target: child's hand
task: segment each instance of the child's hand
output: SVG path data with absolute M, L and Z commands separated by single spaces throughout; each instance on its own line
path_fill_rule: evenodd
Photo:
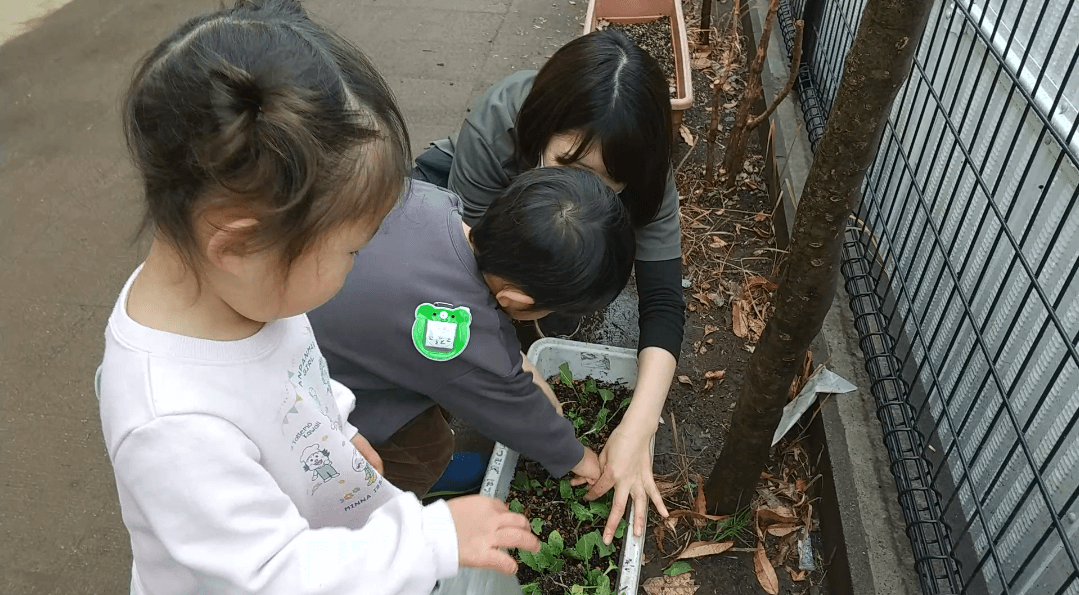
M 523 515 L 512 513 L 504 503 L 486 496 L 472 495 L 452 499 L 447 501 L 455 526 L 458 540 L 459 565 L 464 567 L 487 568 L 508 574 L 514 574 L 518 568 L 515 560 L 499 548 L 523 549 L 534 553 L 539 551 L 540 543 L 537 537 L 532 534 L 528 521 Z
M 360 453 L 375 469 L 380 475 L 384 475 L 384 466 L 380 456 L 363 436 L 358 432 L 350 441 Z
M 571 471 L 576 477 L 571 479 L 571 485 L 578 486 L 585 484 L 592 485 L 601 477 L 602 470 L 599 459 L 596 453 L 586 446 L 584 449 L 584 455 L 581 460 Z

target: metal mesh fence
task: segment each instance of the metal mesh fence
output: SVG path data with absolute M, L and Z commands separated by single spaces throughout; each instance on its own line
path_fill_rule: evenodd
M 927 593 L 1079 594 L 1079 282 L 1079 137 L 1079 74 L 1079 11 L 1072 0 L 961 0 L 936 3 L 908 81 L 899 95 L 845 238 L 843 272 L 855 317 L 923 591 Z M 814 148 L 824 130 L 865 0 L 784 0 L 779 19 L 789 47 L 793 40 L 791 18 L 805 19 L 804 63 L 797 88 Z

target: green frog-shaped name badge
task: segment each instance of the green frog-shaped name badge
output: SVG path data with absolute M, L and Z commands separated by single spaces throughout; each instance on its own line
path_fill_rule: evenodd
M 455 358 L 466 348 L 470 335 L 471 312 L 468 307 L 456 307 L 445 303 L 438 302 L 420 304 L 415 311 L 415 319 L 412 329 L 412 336 L 415 347 L 423 356 L 436 361 L 445 361 Z

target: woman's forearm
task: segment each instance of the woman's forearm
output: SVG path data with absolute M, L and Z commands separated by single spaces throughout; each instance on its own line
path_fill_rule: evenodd
M 651 435 L 656 431 L 666 398 L 675 373 L 676 361 L 673 355 L 665 349 L 653 346 L 644 348 L 639 354 L 637 383 L 631 403 L 620 425 L 642 438 Z

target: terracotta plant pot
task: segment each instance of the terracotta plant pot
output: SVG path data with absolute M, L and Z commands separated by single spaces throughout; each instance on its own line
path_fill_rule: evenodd
M 600 20 L 621 24 L 633 24 L 650 22 L 660 18 L 669 18 L 671 24 L 675 78 L 675 93 L 671 100 L 673 133 L 677 136 L 682 117 L 682 112 L 693 105 L 693 93 L 689 50 L 685 23 L 680 0 L 589 0 L 583 32 L 587 34 L 595 30 Z

